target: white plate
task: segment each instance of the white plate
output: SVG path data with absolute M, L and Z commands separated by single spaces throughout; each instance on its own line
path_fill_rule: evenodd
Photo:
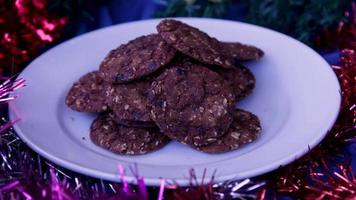
M 216 181 L 255 176 L 270 171 L 295 160 L 321 141 L 337 117 L 340 103 L 339 85 L 336 77 L 328 64 L 316 52 L 299 42 L 283 34 L 257 26 L 236 22 L 210 19 L 182 18 L 184 22 L 195 26 L 224 41 L 240 41 L 260 47 L 265 51 L 265 57 L 259 61 L 247 63 L 257 78 L 256 87 L 252 95 L 240 102 L 238 106 L 259 115 L 262 125 L 262 136 L 255 142 L 235 151 L 216 155 L 211 155 L 198 152 L 176 142 L 172 142 L 161 150 L 143 156 L 120 156 L 95 146 L 89 139 L 89 127 L 95 116 L 90 114 L 74 112 L 65 106 L 64 101 L 67 92 L 74 81 L 87 72 L 97 69 L 100 62 L 109 50 L 136 37 L 154 32 L 159 20 L 147 20 L 117 25 L 88 33 L 63 43 L 51 49 L 32 62 L 19 76 L 27 81 L 27 87 L 19 91 L 20 97 L 11 103 L 10 119 L 15 119 L 18 114 L 23 120 L 15 125 L 15 129 L 22 140 L 38 153 L 57 164 L 77 172 L 91 176 L 115 181 L 119 181 L 117 166 L 119 162 L 127 169 L 137 162 L 140 175 L 144 176 L 148 185 L 159 185 L 159 178 L 172 179 L 183 185 L 188 185 L 189 169 L 194 168 L 199 179 L 206 167 L 208 178 L 216 168 Z M 129 169 L 127 171 L 127 180 L 135 180 Z

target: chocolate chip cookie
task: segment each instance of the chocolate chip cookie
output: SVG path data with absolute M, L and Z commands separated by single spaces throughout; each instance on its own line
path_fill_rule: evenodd
M 162 147 L 170 141 L 164 134 L 160 133 L 158 128 L 142 128 L 126 127 L 118 124 L 112 119 L 107 115 L 99 115 L 92 124 L 90 132 L 90 138 L 95 144 L 118 154 L 133 155 L 143 154 L 160 149 Z
M 170 68 L 165 70 L 152 84 L 149 94 L 149 99 L 152 105 L 151 117 L 165 134 L 171 138 L 190 145 L 197 146 L 202 146 L 214 142 L 219 137 L 223 135 L 232 121 L 232 116 L 231 112 L 234 108 L 234 102 L 235 98 L 231 89 L 224 79 L 218 74 L 201 65 L 191 62 L 186 59 L 181 59 L 171 64 Z
M 152 35 L 142 36 L 130 41 L 126 44 L 120 46 L 116 49 L 112 50 L 106 57 L 103 61 L 100 66 L 100 70 L 103 74 L 103 78 L 107 81 L 113 83 L 119 83 L 128 82 L 142 77 L 150 74 L 154 72 L 168 63 L 172 60 L 175 54 L 176 50 L 169 45 L 157 34 L 150 34 Z
M 144 127 L 150 127 L 155 126 L 154 122 L 150 119 L 150 106 L 147 97 L 151 82 L 149 79 L 144 79 L 137 81 L 131 82 L 127 84 L 113 84 L 108 87 L 106 91 L 106 101 L 109 107 L 112 111 L 112 115 L 117 123 L 129 126 Z
M 97 71 L 93 71 L 83 76 L 76 82 L 73 85 L 70 89 L 66 97 L 65 102 L 71 109 L 82 112 L 102 112 L 107 110 L 106 100 L 105 96 L 105 92 L 108 85 L 106 82 L 104 82 L 99 72 Z
M 129 155 L 144 154 L 161 148 L 172 139 L 202 152 L 211 153 L 220 153 L 230 151 L 255 140 L 260 135 L 261 127 L 258 117 L 249 112 L 235 108 L 235 102 L 249 95 L 254 88 L 256 80 L 253 74 L 245 67 L 241 65 L 241 61 L 260 59 L 264 53 L 256 47 L 236 42 L 222 42 L 198 29 L 182 22 L 171 19 L 164 19 L 157 26 L 158 33 L 139 37 L 126 43 L 111 51 L 100 64 L 99 71 L 94 71 L 83 76 L 73 85 L 66 96 L 65 103 L 71 108 L 78 111 L 100 113 L 91 125 L 90 132 L 90 137 L 93 143 L 118 154 Z
M 169 19 L 165 19 L 160 22 L 157 27 L 157 30 L 164 40 L 182 53 L 191 57 L 203 63 L 220 66 L 225 68 L 229 68 L 233 67 L 234 61 L 231 56 L 225 55 L 222 51 L 221 46 L 219 41 L 198 29 L 176 20 Z
M 223 52 L 225 55 L 233 57 L 236 61 L 241 61 L 256 60 L 262 57 L 263 57 L 264 53 L 262 50 L 254 46 L 250 45 L 243 44 L 238 42 L 221 42 L 221 48 Z
M 233 150 L 238 148 L 245 144 L 250 143 L 257 139 L 261 132 L 261 126 L 257 116 L 249 112 L 239 109 L 234 112 L 234 120 L 228 129 L 226 134 L 213 143 L 205 146 L 197 147 L 192 147 L 203 152 L 208 153 L 221 153 Z
M 214 68 L 214 70 L 218 72 L 228 83 L 232 89 L 237 101 L 242 99 L 248 96 L 253 90 L 255 86 L 255 82 L 256 82 L 255 78 L 251 71 L 247 68 L 243 66 L 242 66 L 232 69 L 228 69 Z

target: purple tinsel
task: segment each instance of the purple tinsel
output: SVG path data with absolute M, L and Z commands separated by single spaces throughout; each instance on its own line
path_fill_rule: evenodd
M 172 194 L 170 198 L 179 199 L 195 199 L 194 194 L 201 195 L 214 195 L 210 198 L 219 199 L 223 199 L 227 198 L 236 199 L 253 199 L 257 197 L 253 192 L 262 187 L 264 183 L 255 183 L 249 179 L 238 181 L 204 185 L 193 184 L 189 187 L 184 188 L 177 185 L 167 185 L 165 180 L 161 179 L 159 188 L 145 186 L 144 177 L 139 177 L 137 167 L 135 172 L 136 176 L 137 185 L 128 184 L 125 180 L 125 170 L 122 165 L 118 164 L 119 183 L 111 182 L 93 178 L 82 175 L 63 168 L 43 158 L 24 144 L 11 127 L 15 123 L 20 119 L 10 122 L 4 116 L 0 120 L 0 199 L 27 199 L 29 200 L 36 199 L 69 200 L 82 199 L 121 199 L 125 200 L 142 199 L 156 199 L 161 200 L 165 198 L 168 199 L 168 195 Z M 25 86 L 25 82 L 22 78 L 17 80 L 13 77 L 8 79 L 0 85 L 0 102 L 6 103 L 17 97 L 11 96 L 11 92 Z M 194 173 L 191 178 L 195 178 Z M 196 179 L 194 182 L 199 183 Z

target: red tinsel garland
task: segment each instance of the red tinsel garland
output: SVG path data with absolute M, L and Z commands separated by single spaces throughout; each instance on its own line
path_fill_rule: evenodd
M 305 156 L 285 167 L 265 176 L 257 178 L 261 181 L 255 181 L 249 188 L 259 188 L 266 183 L 265 187 L 257 192 L 257 199 L 263 199 L 270 195 L 286 194 L 293 197 L 307 199 L 356 199 L 356 180 L 349 162 L 339 162 L 335 153 L 347 143 L 356 141 L 356 22 L 355 13 L 356 7 L 353 3 L 353 13 L 345 13 L 351 19 L 349 24 L 340 24 L 333 37 L 339 38 L 338 45 L 340 49 L 340 65 L 333 67 L 339 79 L 341 87 L 342 105 L 338 120 L 323 142 Z M 58 38 L 62 29 L 67 22 L 67 18 L 50 14 L 45 8 L 48 2 L 47 0 L 20 0 L 12 1 L 0 0 L 0 75 L 18 72 L 21 66 L 36 55 L 38 49 Z M 21 179 L 16 179 L 0 188 L 0 199 L 2 193 L 12 195 L 19 193 L 22 197 L 29 198 L 43 197 L 43 190 L 49 194 L 45 197 L 71 199 L 81 198 L 76 196 L 80 181 L 75 189 L 64 179 L 58 179 L 58 171 L 54 172 L 52 168 L 46 172 L 50 174 L 51 180 L 41 180 L 42 173 L 37 172 L 35 168 L 29 168 L 21 174 Z M 165 197 L 171 199 L 194 199 L 238 198 L 239 192 L 244 193 L 244 197 L 248 196 L 249 189 L 232 192 L 232 188 L 239 188 L 247 185 L 250 180 L 246 179 L 240 182 L 231 182 L 201 186 L 194 185 L 184 188 L 176 186 L 171 188 L 167 186 L 161 190 Z M 108 195 L 108 198 L 131 199 L 137 199 L 142 198 L 132 190 L 126 191 L 117 185 L 113 185 L 113 191 L 120 191 L 114 195 Z M 93 193 L 99 198 L 97 190 L 93 190 L 90 184 L 87 188 L 88 195 Z M 338 163 L 336 168 L 332 168 L 327 164 L 331 161 Z M 21 158 L 11 164 L 21 164 Z M 140 187 L 144 188 L 144 179 L 137 179 L 143 181 Z M 142 190 L 147 199 L 147 190 Z M 9 171 L 9 177 L 15 177 Z M 25 156 L 32 155 L 29 151 Z M 19 149 L 16 153 L 23 153 Z M 155 190 L 151 188 L 151 192 Z
M 337 161 L 338 157 L 335 155 L 341 147 L 350 142 L 356 142 L 356 84 L 356 50 L 344 49 L 341 53 L 341 62 L 340 66 L 333 66 L 339 78 L 342 90 L 341 92 L 343 101 L 340 113 L 337 122 L 320 145 L 303 157 L 284 168 L 277 171 L 270 181 L 270 187 L 280 193 L 295 197 L 302 197 L 305 199 L 321 199 L 325 198 L 334 199 L 356 199 L 356 180 L 349 162 L 343 162 Z M 328 161 L 338 162 L 338 168 L 329 168 Z M 349 159 L 340 154 L 342 160 Z
M 352 23 L 346 26 L 341 27 L 339 34 L 340 37 L 348 35 L 348 38 L 342 38 L 343 43 L 339 45 L 345 48 L 341 50 L 340 66 L 332 66 L 338 77 L 341 86 L 342 104 L 338 119 L 323 142 L 305 156 L 284 168 L 277 171 L 270 181 L 270 188 L 274 189 L 279 193 L 295 197 L 302 197 L 305 199 L 356 199 L 356 180 L 351 167 L 350 162 L 341 162 L 337 159 L 345 160 L 344 155 L 336 155 L 337 152 L 348 143 L 352 142 L 356 142 L 356 44 L 356 25 L 354 17 Z M 337 168 L 332 168 L 327 164 L 329 161 L 339 163 Z M 355 13 L 355 4 L 354 7 L 354 15 Z
M 61 31 L 68 20 L 66 17 L 58 16 L 48 12 L 46 8 L 48 1 L 46 0 L 17 0 L 10 1 L 4 0 L 0 0 L 0 75 L 10 75 L 19 72 L 23 65 L 37 54 L 40 48 L 52 42 L 60 36 Z

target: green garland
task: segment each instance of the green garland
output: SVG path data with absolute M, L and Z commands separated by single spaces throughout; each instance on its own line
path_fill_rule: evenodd
M 248 11 L 246 19 L 247 22 L 270 28 L 287 34 L 311 46 L 315 45 L 315 36 L 321 32 L 322 32 L 335 27 L 341 21 L 345 21 L 344 12 L 351 3 L 351 0 L 243 0 L 235 3 L 241 3 L 242 6 L 246 6 Z M 167 0 L 163 10 L 159 12 L 158 16 L 163 17 L 188 16 L 205 17 L 215 17 L 222 18 L 227 12 L 231 1 L 223 0 L 204 0 L 200 1 L 192 0 Z
M 162 11 L 158 11 L 156 14 L 156 17 L 204 17 L 219 18 L 223 16 L 226 12 L 231 1 L 229 0 L 205 0 L 201 1 L 193 0 L 168 0 L 164 1 L 156 1 L 161 4 L 166 8 Z
M 276 0 L 272 1 L 266 0 L 249 0 L 249 13 L 247 18 L 249 22 L 271 28 L 289 35 L 309 45 L 313 46 L 316 34 L 320 33 L 336 26 L 341 21 L 345 21 L 344 12 L 351 1 L 347 0 Z
M 228 12 L 230 18 L 241 17 L 242 13 L 232 13 L 231 6 L 239 6 L 244 7 L 247 12 L 245 18 L 248 23 L 256 24 L 276 30 L 287 34 L 313 47 L 316 47 L 316 35 L 320 35 L 324 32 L 335 28 L 340 21 L 348 22 L 344 16 L 344 12 L 351 4 L 352 0 L 239 0 L 241 1 L 233 0 L 154 0 L 163 6 L 155 15 L 155 17 L 200 17 L 223 18 Z M 78 19 L 85 19 L 94 20 L 86 9 L 88 3 L 94 3 L 101 4 L 109 2 L 111 0 L 50 0 L 48 7 L 50 11 L 56 11 L 60 13 L 64 13 L 73 20 Z

